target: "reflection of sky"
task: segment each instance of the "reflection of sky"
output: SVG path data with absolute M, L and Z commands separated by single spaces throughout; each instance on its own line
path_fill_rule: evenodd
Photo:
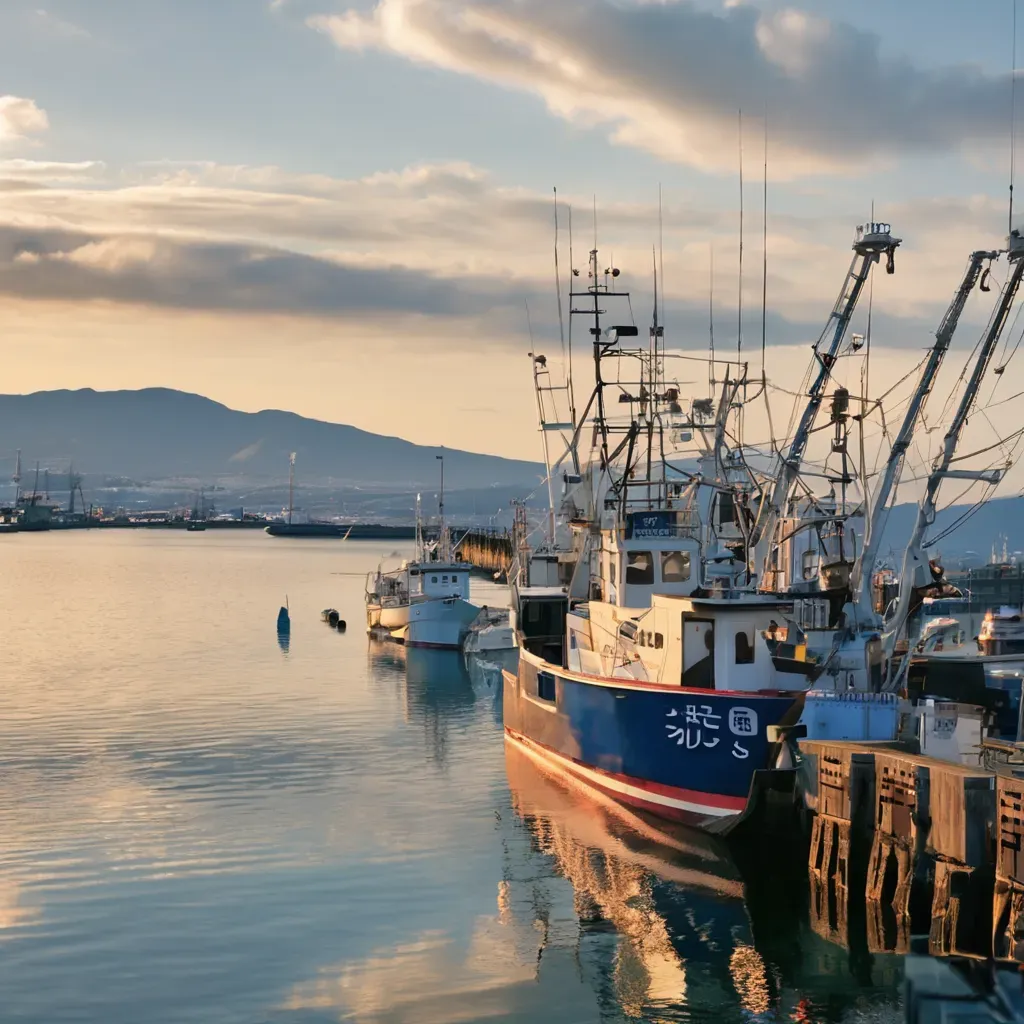
M 493 837 L 493 794 L 503 775 L 501 747 L 489 708 L 434 706 L 424 688 L 421 714 L 446 724 L 446 764 L 439 768 L 428 736 L 408 715 L 394 676 L 368 672 L 366 637 L 358 627 L 341 636 L 319 622 L 319 609 L 334 604 L 352 624 L 362 622 L 362 579 L 335 574 L 369 568 L 379 555 L 370 544 L 279 546 L 262 536 L 203 536 L 103 534 L 30 538 L 36 545 L 9 545 L 0 614 L 21 642 L 14 651 L 12 679 L 0 693 L 0 806 L 5 832 L 0 872 L 0 923 L 36 971 L 17 969 L 18 955 L 0 962 L 0 982 L 8 1007 L 45 1017 L 84 999 L 104 1020 L 137 1020 L 115 980 L 133 965 L 146 976 L 131 997 L 152 1002 L 146 1019 L 177 1018 L 193 1001 L 256 1012 L 279 1003 L 297 979 L 315 975 L 320 964 L 368 956 L 372 949 L 435 929 L 449 917 L 473 922 L 481 905 L 492 905 L 500 856 Z M 292 609 L 291 651 L 286 661 L 277 649 L 276 614 L 286 592 Z M 199 971 L 218 979 L 207 995 L 183 981 Z M 59 992 L 41 978 L 63 977 Z M 66 935 L 74 935 L 78 952 L 70 956 Z
M 118 533 L 7 538 L 0 617 L 20 642 L 7 651 L 10 679 L 0 690 L 0 949 L 0 982 L 6 1019 L 87 1019 L 119 1024 L 172 1021 L 303 1021 L 620 1020 L 634 1011 L 656 1021 L 714 1004 L 739 1017 L 760 1012 L 764 977 L 734 876 L 689 843 L 668 866 L 650 835 L 636 831 L 610 838 L 604 816 L 584 803 L 561 811 L 506 766 L 493 672 L 370 645 L 362 631 L 362 573 L 380 557 L 373 544 L 281 543 L 259 536 Z M 277 649 L 276 614 L 286 593 L 292 609 L 289 658 Z M 342 636 L 318 620 L 322 607 L 335 606 L 353 626 Z M 500 604 L 500 589 L 475 582 L 479 600 Z M 846 971 L 842 951 L 831 949 L 826 976 Z

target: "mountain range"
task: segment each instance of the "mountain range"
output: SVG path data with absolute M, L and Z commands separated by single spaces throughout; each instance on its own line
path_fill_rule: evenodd
M 417 490 L 424 491 L 424 510 L 433 510 L 439 479 L 438 455 L 443 452 L 448 511 L 467 520 L 507 525 L 510 499 L 531 496 L 533 506 L 546 503 L 542 465 L 453 449 L 417 445 L 409 441 L 274 409 L 246 414 L 201 396 L 162 387 L 132 391 L 61 390 L 0 397 L 0 496 L 6 491 L 4 465 L 13 468 L 15 450 L 23 451 L 22 487 L 31 490 L 35 464 L 51 471 L 51 490 L 62 497 L 70 462 L 85 478 L 86 501 L 103 505 L 186 501 L 201 486 L 220 508 L 238 504 L 279 509 L 287 501 L 288 453 L 297 452 L 295 505 L 326 514 L 342 512 L 388 519 L 410 520 Z M 965 516 L 963 523 L 934 547 L 951 565 L 971 552 L 970 562 L 982 562 L 1005 535 L 1010 551 L 1024 546 L 1024 496 L 995 499 L 978 508 L 957 505 L 940 513 L 929 534 L 934 537 Z M 891 509 L 884 527 L 882 553 L 899 560 L 911 529 L 915 506 L 907 503 Z
M 445 488 L 521 487 L 531 491 L 545 475 L 542 465 L 454 449 L 423 446 L 398 438 L 376 434 L 348 425 L 312 419 L 281 410 L 243 413 L 199 395 L 163 388 L 129 391 L 62 390 L 0 396 L 0 453 L 9 460 L 20 448 L 23 460 L 23 486 L 31 486 L 35 464 L 66 475 L 70 463 L 91 478 L 120 477 L 139 483 L 182 480 L 233 485 L 287 480 L 289 453 L 296 452 L 296 480 L 318 486 L 393 489 L 437 488 L 440 468 L 436 456 L 444 454 Z

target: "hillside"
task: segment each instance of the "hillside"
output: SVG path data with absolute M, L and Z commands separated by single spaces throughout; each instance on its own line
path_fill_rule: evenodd
M 243 413 L 198 395 L 160 388 L 131 391 L 64 390 L 0 396 L 0 458 L 8 460 L 21 449 L 26 481 L 36 461 L 56 472 L 66 472 L 69 462 L 90 476 L 118 476 L 141 482 L 181 479 L 259 483 L 287 478 L 289 452 L 297 452 L 297 478 L 309 484 L 405 489 L 437 486 L 439 448 L 423 446 L 398 438 L 375 434 L 348 425 L 319 421 L 279 410 Z M 531 491 L 544 474 L 541 465 L 452 449 L 444 449 L 445 484 L 452 489 L 516 485 Z

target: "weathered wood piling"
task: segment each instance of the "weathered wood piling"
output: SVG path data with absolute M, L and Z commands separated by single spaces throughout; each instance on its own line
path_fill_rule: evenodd
M 904 750 L 893 744 L 801 741 L 804 806 L 813 815 L 809 861 L 812 924 L 820 935 L 843 945 L 863 945 L 866 952 L 909 952 L 911 935 L 927 933 L 933 955 L 990 955 L 993 950 L 1013 948 L 1018 940 L 1024 963 L 1024 853 L 1016 863 L 1022 832 L 1022 787 L 1013 780 L 1000 798 L 1000 849 L 1006 848 L 1000 878 L 996 880 L 996 836 L 997 776 L 984 769 L 941 761 Z

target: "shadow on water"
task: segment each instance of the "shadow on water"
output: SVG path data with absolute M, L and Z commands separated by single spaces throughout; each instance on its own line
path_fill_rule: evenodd
M 609 1016 L 620 1013 L 643 1020 L 790 1018 L 794 1020 L 837 1021 L 854 1012 L 863 1019 L 898 1020 L 902 961 L 895 957 L 856 958 L 813 932 L 807 918 L 807 881 L 797 852 L 748 848 L 737 851 L 694 832 L 645 819 L 570 787 L 548 774 L 518 748 L 506 743 L 505 757 L 512 806 L 534 852 L 549 858 L 555 871 L 572 885 L 580 966 Z M 546 909 L 525 891 L 518 901 L 543 933 Z M 506 878 L 513 884 L 525 874 L 520 866 L 506 863 Z

